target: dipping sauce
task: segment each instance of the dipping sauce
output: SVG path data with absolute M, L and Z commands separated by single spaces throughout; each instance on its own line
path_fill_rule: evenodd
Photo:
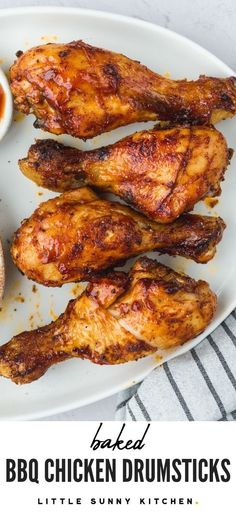
M 5 102 L 5 94 L 0 84 L 0 120 L 2 117 L 4 112 Z

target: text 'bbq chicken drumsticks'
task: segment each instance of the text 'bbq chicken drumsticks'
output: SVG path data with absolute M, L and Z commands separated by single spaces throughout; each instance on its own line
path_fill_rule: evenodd
M 183 213 L 192 209 L 196 203 L 207 195 L 215 196 L 221 194 L 220 182 L 223 178 L 225 170 L 232 154 L 232 150 L 227 148 L 226 142 L 222 134 L 212 127 L 177 127 L 138 132 L 112 145 L 89 151 L 81 151 L 71 147 L 67 147 L 53 140 L 39 140 L 29 148 L 28 157 L 19 161 L 19 165 L 23 173 L 39 185 L 55 191 L 61 192 L 87 185 L 97 187 L 102 190 L 111 192 L 119 196 L 138 210 L 155 221 L 164 223 L 173 221 Z
M 164 225 L 153 222 L 132 210 L 127 206 L 121 204 L 100 199 L 91 189 L 81 188 L 64 194 L 41 204 L 31 217 L 23 221 L 14 238 L 11 250 L 13 259 L 20 271 L 30 279 L 48 286 L 58 286 L 71 281 L 88 280 L 105 269 L 122 264 L 130 257 L 153 250 L 172 255 L 180 255 L 202 263 L 209 261 L 215 254 L 216 245 L 221 239 L 225 224 L 221 218 L 185 214 L 173 223 Z
M 84 293 L 69 304 L 65 312 L 54 323 L 36 330 L 22 333 L 0 348 L 0 375 L 11 379 L 18 384 L 28 383 L 42 376 L 51 365 L 72 357 L 85 358 L 97 364 L 116 364 L 135 360 L 160 350 L 175 348 L 201 333 L 212 320 L 216 305 L 216 297 L 205 281 L 195 281 L 189 277 L 183 276 L 164 266 L 147 258 L 138 259 L 129 275 L 119 272 L 111 272 L 96 282 L 90 283 Z
M 197 80 L 193 81 L 180 80 L 174 81 L 161 76 L 137 62 L 117 53 L 97 48 L 80 41 L 76 41 L 66 44 L 51 44 L 35 47 L 23 53 L 17 52 L 18 58 L 11 68 L 10 73 L 11 87 L 17 109 L 27 114 L 33 112 L 37 118 L 35 126 L 55 134 L 67 134 L 84 139 L 91 138 L 102 133 L 133 122 L 159 120 L 177 123 L 208 124 L 233 116 L 236 112 L 236 81 L 234 77 L 222 79 L 202 76 Z

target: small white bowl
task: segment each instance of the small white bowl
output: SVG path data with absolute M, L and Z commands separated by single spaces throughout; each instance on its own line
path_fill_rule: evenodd
M 4 73 L 1 68 L 0 71 L 0 85 L 4 93 L 5 97 L 3 111 L 1 115 L 0 116 L 0 142 L 7 132 L 10 126 L 12 120 L 13 112 L 13 101 L 11 92 L 10 87 L 8 81 Z

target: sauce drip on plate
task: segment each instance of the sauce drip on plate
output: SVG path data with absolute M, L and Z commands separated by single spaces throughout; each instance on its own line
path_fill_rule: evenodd
M 5 94 L 0 84 L 0 120 L 3 116 L 5 103 Z

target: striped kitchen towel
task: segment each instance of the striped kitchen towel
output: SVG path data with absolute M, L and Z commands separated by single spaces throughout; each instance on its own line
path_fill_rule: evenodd
M 116 413 L 116 420 L 145 421 L 179 421 L 192 421 L 219 420 L 223 421 L 236 420 L 236 308 L 219 327 L 196 347 L 187 353 L 164 364 L 156 369 L 142 382 L 119 394 L 119 398 Z

